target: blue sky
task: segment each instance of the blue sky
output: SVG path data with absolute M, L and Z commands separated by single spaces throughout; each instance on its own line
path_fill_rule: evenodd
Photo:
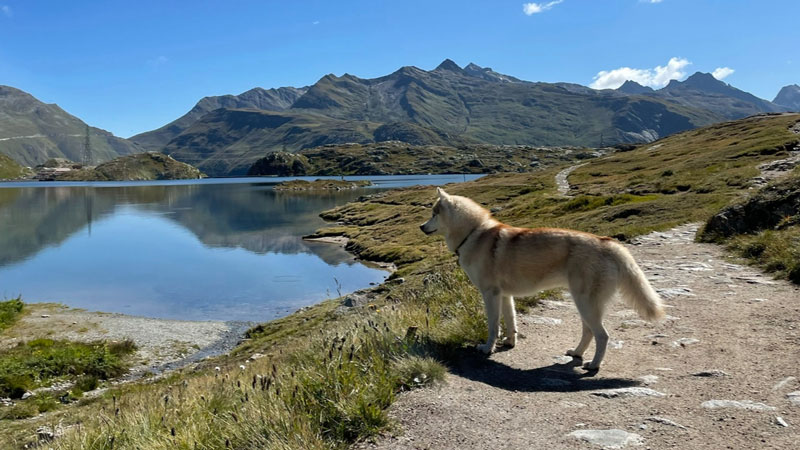
M 472 62 L 530 81 L 564 81 L 597 86 L 612 86 L 629 76 L 658 87 L 671 77 L 682 78 L 696 71 L 717 72 L 726 82 L 770 101 L 783 85 L 800 83 L 800 56 L 796 20 L 800 15 L 800 0 L 571 0 L 532 2 L 497 0 L 463 1 L 244 1 L 79 1 L 0 0 L 0 83 L 26 90 L 44 102 L 55 103 L 88 123 L 124 137 L 159 127 L 187 112 L 202 96 L 240 93 L 254 87 L 301 86 L 311 84 L 327 73 L 347 73 L 366 78 L 385 75 L 406 64 L 430 70 L 447 57 L 462 65 Z

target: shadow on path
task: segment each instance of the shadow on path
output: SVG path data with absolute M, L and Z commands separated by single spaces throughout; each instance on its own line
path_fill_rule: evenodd
M 560 364 L 554 364 L 547 366 L 529 369 L 519 369 L 472 353 L 464 354 L 452 368 L 454 374 L 470 380 L 481 382 L 494 387 L 511 391 L 534 392 L 572 392 L 609 389 L 637 386 L 641 384 L 639 381 L 625 378 L 609 378 L 597 377 L 598 371 L 586 371 L 581 368 L 581 359 L 573 359 L 570 363 Z

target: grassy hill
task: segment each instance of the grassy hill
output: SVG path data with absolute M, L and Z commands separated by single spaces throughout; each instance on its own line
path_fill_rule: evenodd
M 94 167 L 70 171 L 58 176 L 57 181 L 127 181 L 189 179 L 201 178 L 202 174 L 199 170 L 187 164 L 175 160 L 169 156 L 153 152 L 147 152 L 138 154 L 120 157 Z
M 23 177 L 30 174 L 30 170 L 20 165 L 15 161 L 9 157 L 1 153 L 0 154 L 0 179 L 15 179 Z
M 6 424 L 7 437 L 31 435 L 43 423 L 81 424 L 80 431 L 71 430 L 57 442 L 63 448 L 97 448 L 112 441 L 119 447 L 176 448 L 249 448 L 340 448 L 374 435 L 389 424 L 385 409 L 399 392 L 442 378 L 443 367 L 435 361 L 459 356 L 459 349 L 486 336 L 481 300 L 440 239 L 423 235 L 417 226 L 429 217 L 436 192 L 432 187 L 419 186 L 370 196 L 324 213 L 339 224 L 319 231 L 318 235 L 342 235 L 349 238 L 348 248 L 363 258 L 394 262 L 399 269 L 386 283 L 372 292 L 371 304 L 342 313 L 339 302 L 327 302 L 289 317 L 252 328 L 246 341 L 229 356 L 215 360 L 191 373 L 180 373 L 151 383 L 117 386 L 96 399 L 38 418 Z M 800 136 L 790 130 L 800 121 L 800 115 L 758 116 L 683 133 L 635 149 L 591 160 L 573 172 L 574 198 L 558 195 L 553 177 L 563 166 L 531 173 L 499 174 L 448 187 L 451 193 L 466 195 L 494 209 L 499 219 L 518 226 L 562 226 L 625 238 L 687 222 L 707 220 L 725 206 L 743 201 L 759 190 L 752 180 L 762 162 L 786 158 L 800 143 Z M 787 240 L 796 252 L 800 241 Z
M 255 162 L 248 172 L 251 176 L 270 175 L 288 176 L 307 175 L 374 175 L 399 174 L 524 172 L 538 170 L 543 167 L 581 159 L 588 159 L 601 154 L 594 150 L 579 148 L 515 146 L 465 145 L 457 147 L 441 145 L 413 146 L 397 140 L 379 143 L 332 145 L 301 150 L 295 153 L 273 152 Z

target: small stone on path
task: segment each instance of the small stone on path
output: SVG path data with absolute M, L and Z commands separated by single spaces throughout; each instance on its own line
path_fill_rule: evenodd
M 778 416 L 777 416 L 775 420 L 775 423 L 780 426 L 785 427 L 789 427 L 789 425 L 782 417 Z
M 680 347 L 684 347 L 700 342 L 700 340 L 693 338 L 681 338 L 671 343 L 671 345 L 676 348 Z
M 627 388 L 618 388 L 592 392 L 589 394 L 606 398 L 629 397 L 666 397 L 666 394 L 654 390 L 649 388 L 639 387 L 629 387 Z
M 790 401 L 790 402 L 796 406 L 800 406 L 800 391 L 795 391 L 787 394 L 786 396 Z
M 777 383 L 773 386 L 773 391 L 777 391 L 782 389 L 791 383 L 796 382 L 797 378 L 793 376 L 790 376 L 783 379 Z
M 637 377 L 646 385 L 654 384 L 658 382 L 659 377 L 655 375 L 644 375 L 644 376 Z
M 703 407 L 709 409 L 732 408 L 756 411 L 767 411 L 776 410 L 776 408 L 765 404 L 746 400 L 739 401 L 731 400 L 715 400 L 704 401 L 701 405 Z
M 609 429 L 605 430 L 578 430 L 571 432 L 568 436 L 582 440 L 595 445 L 599 445 L 605 448 L 615 449 L 624 447 L 628 445 L 639 445 L 643 443 L 642 437 L 635 433 L 629 433 L 623 430 L 617 429 Z
M 730 376 L 727 372 L 717 369 L 711 369 L 711 370 L 696 372 L 691 374 L 692 376 L 699 377 L 719 377 Z
M 666 418 L 655 416 L 651 416 L 653 417 L 648 417 L 646 420 L 650 421 L 679 428 L 683 429 L 687 429 L 687 427 Z

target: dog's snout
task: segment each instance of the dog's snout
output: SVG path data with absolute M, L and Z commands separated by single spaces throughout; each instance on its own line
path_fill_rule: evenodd
M 425 224 L 423 224 L 419 226 L 420 230 L 424 232 L 425 230 Z

